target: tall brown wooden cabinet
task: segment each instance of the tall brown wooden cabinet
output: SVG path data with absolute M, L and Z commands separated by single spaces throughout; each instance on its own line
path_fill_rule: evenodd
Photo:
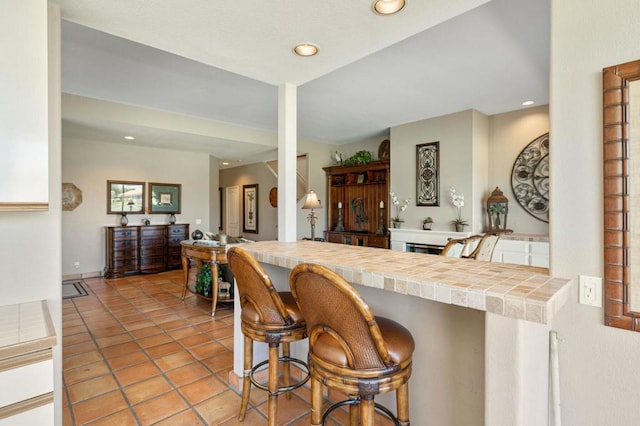
M 173 224 L 171 225 L 152 225 L 146 226 L 106 227 L 106 257 L 105 278 L 112 278 L 121 277 L 128 274 L 139 273 L 154 273 L 172 269 L 179 269 L 181 265 L 181 249 L 180 242 L 189 239 L 189 224 Z
M 328 229 L 324 234 L 328 242 L 385 248 L 389 248 L 388 211 L 390 166 L 388 160 L 373 161 L 367 165 L 343 166 L 324 167 L 327 179 L 327 193 L 328 199 L 326 205 L 328 217 L 327 223 Z M 342 204 L 342 225 L 344 229 L 339 228 L 339 214 L 338 203 Z M 384 209 L 380 208 L 380 202 L 384 202 Z

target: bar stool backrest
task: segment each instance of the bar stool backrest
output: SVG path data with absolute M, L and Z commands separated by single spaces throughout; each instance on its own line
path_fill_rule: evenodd
M 332 343 L 339 346 L 344 353 L 350 369 L 386 368 L 392 364 L 387 348 L 375 318 L 368 305 L 357 291 L 341 276 L 322 266 L 308 263 L 297 265 L 293 270 L 290 277 L 291 290 L 306 321 L 309 340 L 310 351 L 313 352 L 314 343 L 319 339 L 333 339 Z
M 280 326 L 293 324 L 293 320 L 287 311 L 283 302 L 268 275 L 261 266 L 250 254 L 240 247 L 231 247 L 227 253 L 227 260 L 238 287 L 238 295 L 242 309 L 241 317 L 243 321 L 257 322 L 266 325 Z

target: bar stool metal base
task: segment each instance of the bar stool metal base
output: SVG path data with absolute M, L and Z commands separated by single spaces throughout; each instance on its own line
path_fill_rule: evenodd
M 299 365 L 303 367 L 306 374 L 307 375 L 298 382 L 288 386 L 278 387 L 277 391 L 273 395 L 277 396 L 283 393 L 294 390 L 302 386 L 309 381 L 310 377 L 309 369 L 307 363 L 299 359 L 286 356 L 282 356 L 278 358 L 278 362 L 291 362 Z M 260 368 L 269 363 L 268 359 L 255 365 L 249 372 L 249 377 L 252 384 L 256 387 L 262 390 L 269 391 L 269 388 L 256 380 L 254 376 Z
M 348 405 L 359 405 L 361 399 L 357 396 L 346 400 L 337 402 L 328 407 L 324 413 L 322 417 L 322 425 L 324 426 L 326 420 L 331 413 L 331 412 L 340 407 Z M 375 409 L 381 412 L 394 422 L 394 426 L 408 426 L 409 423 L 404 424 L 400 423 L 396 416 L 387 408 L 381 404 L 375 403 Z

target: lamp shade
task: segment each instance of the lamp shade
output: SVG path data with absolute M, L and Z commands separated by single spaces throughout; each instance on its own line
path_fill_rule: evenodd
M 318 201 L 317 194 L 312 190 L 311 189 L 307 195 L 305 202 L 302 208 L 303 209 L 317 209 L 322 207 L 319 200 Z

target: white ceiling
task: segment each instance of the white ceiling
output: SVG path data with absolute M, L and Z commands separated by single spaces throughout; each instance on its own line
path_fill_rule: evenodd
M 548 102 L 549 38 L 549 0 L 410 0 L 400 13 L 384 17 L 371 12 L 372 0 L 223 1 L 219 0 L 160 0 L 151 4 L 145 0 L 56 0 L 62 11 L 62 88 L 65 93 L 143 108 L 150 114 L 154 111 L 164 113 L 160 124 L 138 123 L 133 120 L 92 116 L 79 108 L 63 108 L 63 137 L 123 143 L 123 132 L 135 133 L 137 144 L 207 152 L 221 159 L 251 161 L 274 150 L 276 141 L 251 147 L 246 141 L 192 129 L 177 131 L 165 119 L 168 112 L 222 125 L 275 134 L 277 130 L 277 84 L 290 83 L 298 86 L 298 138 L 337 144 L 387 136 L 389 127 L 417 120 L 473 108 L 489 115 L 522 108 L 521 101 L 533 98 L 538 106 Z M 312 42 L 321 48 L 318 56 L 304 59 L 292 54 L 292 47 L 299 42 Z

